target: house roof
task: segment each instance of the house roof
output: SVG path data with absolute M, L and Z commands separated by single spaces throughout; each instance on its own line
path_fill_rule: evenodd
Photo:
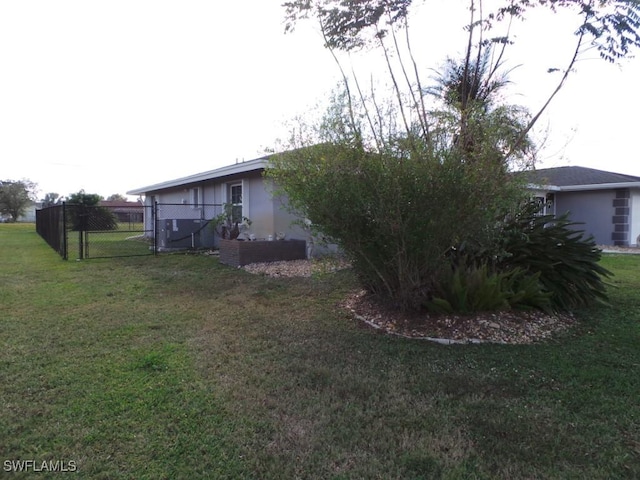
M 215 179 L 241 173 L 264 169 L 267 165 L 268 161 L 268 155 L 263 157 L 241 162 L 216 169 L 151 185 L 134 189 L 126 192 L 129 195 L 140 195 L 158 191 L 169 188 L 182 186 L 186 185 Z
M 116 212 L 132 212 L 136 210 L 143 211 L 143 206 L 138 202 L 134 202 L 118 200 L 101 200 L 98 204 L 99 206 L 106 207 Z
M 531 187 L 562 191 L 589 190 L 596 190 L 616 188 L 640 188 L 640 177 L 629 175 L 576 166 L 565 166 L 561 167 L 551 168 L 528 171 L 523 173 Z
M 123 200 L 101 200 L 98 205 L 100 206 L 113 208 L 122 207 L 139 207 L 142 205 L 138 202 L 135 202 Z

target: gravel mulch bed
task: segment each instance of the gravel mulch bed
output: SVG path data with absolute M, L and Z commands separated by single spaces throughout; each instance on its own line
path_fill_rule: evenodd
M 538 311 L 513 311 L 481 313 L 469 315 L 451 314 L 408 314 L 379 305 L 363 291 L 350 294 L 340 305 L 349 312 L 352 317 L 368 326 L 382 331 L 386 333 L 403 337 L 429 340 L 444 344 L 477 343 L 528 344 L 543 341 L 562 331 L 570 329 L 577 321 L 572 315 L 553 315 Z
M 339 258 L 328 258 L 317 260 L 297 260 L 250 264 L 243 267 L 247 272 L 274 277 L 309 277 L 315 274 L 324 274 L 350 267 L 349 263 Z
M 444 344 L 477 343 L 528 344 L 547 340 L 555 334 L 570 329 L 577 321 L 572 315 L 552 315 L 536 311 L 526 312 L 512 311 L 467 315 L 408 314 L 379 305 L 364 291 L 352 293 L 339 305 L 348 315 L 367 326 L 388 334 L 409 338 L 429 340 Z M 309 277 L 315 274 L 329 273 L 345 268 L 349 268 L 349 264 L 343 260 L 331 258 L 320 260 L 301 260 L 251 264 L 243 267 L 247 272 L 275 277 Z

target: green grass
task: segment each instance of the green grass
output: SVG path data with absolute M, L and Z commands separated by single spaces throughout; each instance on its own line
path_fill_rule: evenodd
M 615 273 L 610 291 L 611 306 L 580 313 L 581 324 L 569 333 L 543 344 L 526 346 L 446 346 L 389 337 L 364 329 L 335 306 L 356 283 L 348 271 L 305 279 L 270 279 L 220 265 L 214 257 L 184 254 L 64 262 L 26 225 L 0 225 L 0 370 L 4 378 L 0 385 L 0 460 L 74 460 L 77 478 L 105 479 L 208 478 L 250 479 L 313 478 L 351 479 L 640 478 L 640 256 L 607 256 L 602 263 Z M 33 478 L 32 473 L 11 474 L 9 478 Z
M 148 239 L 144 238 L 144 226 L 140 223 L 125 223 L 118 223 L 118 229 L 111 231 L 92 231 L 83 236 L 84 258 L 100 258 L 125 257 L 143 255 L 153 255 L 152 244 Z M 80 233 L 76 231 L 67 232 L 68 258 L 74 260 L 80 258 Z

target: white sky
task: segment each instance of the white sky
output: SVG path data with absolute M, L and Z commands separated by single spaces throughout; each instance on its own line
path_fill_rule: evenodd
M 207 0 L 57 0 L 4 1 L 0 2 L 0 179 L 30 179 L 39 185 L 40 197 L 51 191 L 65 195 L 81 190 L 106 196 L 131 189 L 255 158 L 287 136 L 286 121 L 313 109 L 339 81 L 339 71 L 311 23 L 300 24 L 295 33 L 284 35 L 282 0 L 238 0 L 231 2 Z M 547 144 L 538 167 L 579 165 L 640 176 L 640 163 L 632 146 L 637 131 L 636 118 L 639 107 L 640 58 L 615 66 L 596 59 L 583 61 L 540 125 L 547 132 Z M 554 77 L 544 72 L 572 50 L 572 35 L 556 36 L 555 32 L 568 28 L 561 18 L 541 19 L 518 26 L 521 41 L 508 57 L 510 67 L 523 64 L 513 72 L 512 101 L 535 109 L 551 89 Z M 422 36 L 414 41 L 424 79 L 432 74 L 427 70 L 441 65 L 445 56 L 459 54 L 464 47 L 459 32 L 463 20 L 454 13 L 452 0 L 429 0 L 417 11 L 426 16 L 412 28 Z M 540 40 L 534 44 L 527 32 Z

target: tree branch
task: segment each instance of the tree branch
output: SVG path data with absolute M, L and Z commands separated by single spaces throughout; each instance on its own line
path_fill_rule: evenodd
M 521 145 L 530 131 L 550 104 L 553 99 L 562 88 L 564 85 L 578 58 L 585 35 L 585 31 L 583 28 L 579 34 L 577 43 L 573 55 L 558 84 L 554 90 L 540 109 L 532 118 L 528 123 L 526 127 L 521 131 L 519 135 L 511 146 L 505 158 L 509 158 Z M 591 16 L 587 12 L 585 15 L 585 22 Z

